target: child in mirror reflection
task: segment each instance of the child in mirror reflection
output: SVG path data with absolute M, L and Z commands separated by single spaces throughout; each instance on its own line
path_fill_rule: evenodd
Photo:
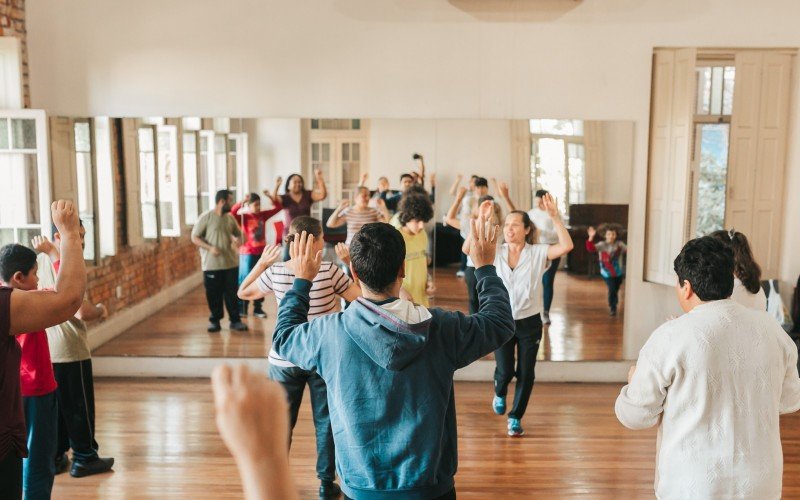
M 598 230 L 590 226 L 587 231 L 588 237 L 585 248 L 591 253 L 597 253 L 599 258 L 600 273 L 608 289 L 609 316 L 617 316 L 617 308 L 619 300 L 619 290 L 624 280 L 625 270 L 624 259 L 627 249 L 626 244 L 618 239 L 622 227 L 617 224 L 602 224 Z M 595 243 L 594 239 L 599 234 L 604 240 Z

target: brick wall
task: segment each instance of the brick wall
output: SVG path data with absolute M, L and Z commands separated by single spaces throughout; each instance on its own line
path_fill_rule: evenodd
M 23 76 L 22 74 L 24 107 L 30 107 L 29 73 L 28 64 L 25 18 L 25 0 L 0 0 L 0 36 L 15 36 L 21 40 L 22 58 L 22 64 Z

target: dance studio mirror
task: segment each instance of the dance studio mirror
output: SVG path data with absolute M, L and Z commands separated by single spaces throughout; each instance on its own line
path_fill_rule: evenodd
M 626 242 L 633 164 L 634 122 L 555 119 L 506 120 L 430 119 L 351 119 L 69 118 L 50 118 L 53 163 L 68 162 L 78 171 L 74 183 L 55 178 L 55 194 L 72 189 L 81 206 L 81 216 L 87 231 L 85 256 L 90 266 L 120 247 L 131 246 L 134 253 L 168 245 L 171 263 L 154 271 L 153 278 L 174 268 L 197 267 L 196 278 L 187 294 L 95 349 L 94 356 L 266 358 L 277 315 L 274 295 L 267 295 L 262 305 L 267 318 L 255 316 L 252 302 L 242 319 L 248 331 L 230 330 L 226 311 L 220 332 L 207 332 L 209 314 L 198 250 L 189 238 L 200 213 L 214 207 L 214 193 L 227 187 L 239 203 L 251 192 L 260 196 L 260 211 L 272 210 L 275 190 L 283 200 L 291 174 L 301 174 L 304 189 L 312 191 L 311 215 L 327 223 L 345 200 L 356 211 L 365 207 L 393 213 L 403 174 L 409 174 L 432 196 L 434 216 L 424 225 L 430 263 L 425 294 L 431 306 L 468 312 L 468 279 L 462 277 L 462 236 L 458 226 L 482 194 L 492 195 L 503 218 L 511 208 L 527 212 L 537 208 L 537 191 L 546 190 L 553 196 L 575 248 L 544 276 L 553 286 L 541 285 L 543 303 L 549 310 L 537 359 L 551 361 L 621 360 L 625 286 L 620 287 L 616 315 L 610 315 L 608 282 L 617 287 L 624 272 L 625 255 L 613 241 Z M 127 228 L 123 232 L 103 216 L 104 208 L 123 205 L 108 194 L 115 181 L 124 185 Z M 337 227 L 324 226 L 324 259 L 339 263 L 334 246 L 347 238 L 347 224 Z M 280 211 L 257 227 L 269 245 L 281 242 L 285 214 Z M 117 288 L 109 302 L 122 302 L 130 291 Z M 603 263 L 597 252 L 616 248 L 611 260 Z M 123 166 L 115 169 L 102 165 L 105 150 L 114 164 Z M 539 243 L 549 243 L 546 231 L 538 231 Z M 249 208 L 234 207 L 240 221 Z M 594 245 L 587 245 L 590 228 L 594 228 Z M 545 211 L 531 218 L 541 221 Z M 370 193 L 359 192 L 364 184 Z

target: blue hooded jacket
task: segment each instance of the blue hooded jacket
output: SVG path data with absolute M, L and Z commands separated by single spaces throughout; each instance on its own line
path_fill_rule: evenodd
M 475 271 L 480 306 L 477 314 L 468 316 L 458 312 L 422 308 L 421 322 L 408 323 L 371 301 L 360 298 L 344 311 L 307 321 L 311 281 L 296 279 L 280 304 L 272 345 L 278 354 L 303 369 L 317 371 L 327 384 L 330 415 L 336 451 L 336 464 L 345 494 L 353 499 L 428 499 L 443 495 L 452 489 L 457 468 L 457 437 L 453 377 L 455 371 L 494 351 L 513 336 L 515 329 L 508 293 L 492 265 L 486 265 Z

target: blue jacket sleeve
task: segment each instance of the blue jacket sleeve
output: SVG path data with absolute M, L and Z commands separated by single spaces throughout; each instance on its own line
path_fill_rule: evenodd
M 473 315 L 465 315 L 460 312 L 446 312 L 441 319 L 441 327 L 445 340 L 449 344 L 444 351 L 449 353 L 456 369 L 462 368 L 494 351 L 510 339 L 516 332 L 508 293 L 493 265 L 487 265 L 475 270 L 479 303 L 479 311 Z
M 288 291 L 279 305 L 277 321 L 273 337 L 273 347 L 277 354 L 299 367 L 309 371 L 316 369 L 318 365 L 319 343 L 320 335 L 316 332 L 313 324 L 308 322 L 307 317 L 310 302 L 309 295 L 312 285 L 310 281 L 303 279 L 295 278 L 292 289 Z

